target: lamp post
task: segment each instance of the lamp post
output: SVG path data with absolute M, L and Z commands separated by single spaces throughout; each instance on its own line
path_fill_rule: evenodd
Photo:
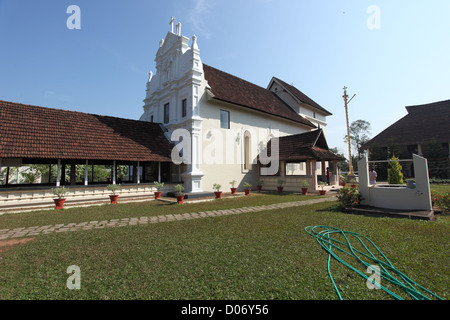
M 348 105 L 353 98 L 354 98 L 356 94 L 354 94 L 350 100 L 348 100 L 347 89 L 348 88 L 344 86 L 344 92 L 343 99 L 344 97 L 346 115 L 347 135 L 348 146 L 349 164 L 349 171 L 348 175 L 353 175 L 353 168 L 351 154 L 350 134 L 349 129 L 348 109 Z

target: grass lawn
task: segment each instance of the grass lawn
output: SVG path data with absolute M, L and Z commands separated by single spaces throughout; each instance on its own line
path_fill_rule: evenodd
M 0 253 L 0 299 L 253 299 L 337 299 L 336 294 L 327 273 L 327 255 L 320 247 L 316 240 L 305 232 L 304 227 L 312 225 L 327 225 L 362 234 L 370 238 L 399 270 L 421 285 L 445 299 L 449 297 L 450 279 L 449 260 L 450 216 L 439 216 L 436 222 L 402 219 L 367 217 L 339 212 L 333 202 L 301 207 L 271 210 L 210 218 L 35 236 L 32 241 Z M 193 212 L 294 201 L 308 197 L 286 194 L 262 194 L 234 199 L 183 205 L 168 204 L 160 201 L 85 208 L 75 208 L 56 212 L 56 210 L 0 216 L 0 229 L 6 228 L 107 219 Z M 331 265 L 334 278 L 344 299 L 392 299 L 381 290 L 368 290 L 364 278 L 334 261 Z M 72 265 L 80 266 L 81 273 L 81 290 L 69 290 L 66 286 L 67 268 Z

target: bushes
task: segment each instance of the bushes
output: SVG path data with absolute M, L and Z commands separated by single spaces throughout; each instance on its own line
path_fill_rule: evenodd
M 339 205 L 341 209 L 347 209 L 352 208 L 359 205 L 361 200 L 361 195 L 358 188 L 345 187 L 341 189 L 340 190 L 337 196 L 337 197 L 339 201 Z
M 444 209 L 450 209 L 450 197 L 449 193 L 441 194 L 440 194 L 436 192 L 432 192 L 431 195 L 431 199 L 434 207 L 435 206 Z

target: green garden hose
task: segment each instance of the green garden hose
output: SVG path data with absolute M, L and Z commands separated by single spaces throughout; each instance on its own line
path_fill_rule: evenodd
M 345 231 L 334 227 L 317 225 L 319 226 L 309 226 L 305 228 L 305 231 L 316 239 L 321 246 L 328 254 L 328 260 L 327 265 L 328 273 L 339 299 L 343 299 L 332 276 L 330 265 L 333 258 L 358 274 L 365 279 L 368 285 L 376 286 L 384 291 L 396 299 L 402 300 L 405 299 L 382 285 L 385 281 L 400 288 L 413 299 L 418 300 L 430 300 L 434 298 L 439 300 L 443 300 L 442 298 L 413 281 L 394 267 L 390 261 L 370 239 L 357 233 Z M 376 278 L 361 271 L 342 259 L 339 254 L 347 255 L 352 258 L 346 260 L 355 260 L 365 266 L 368 270 L 372 270 L 377 274 L 378 282 L 375 282 Z M 361 248 L 358 249 L 350 243 L 350 238 Z M 373 252 L 368 248 L 372 247 Z M 340 240 L 335 239 L 339 236 Z

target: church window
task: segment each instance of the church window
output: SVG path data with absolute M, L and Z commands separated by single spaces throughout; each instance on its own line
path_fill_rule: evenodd
M 164 106 L 164 123 L 169 123 L 170 118 L 169 114 L 170 115 L 169 103 L 166 103 Z
M 244 169 L 247 170 L 251 170 L 252 168 L 250 152 L 250 145 L 251 141 L 249 132 L 247 130 L 244 135 Z
M 220 110 L 220 124 L 221 128 L 228 129 L 230 129 L 230 115 L 229 111 L 224 110 Z
M 182 117 L 186 117 L 187 113 L 187 99 L 183 99 L 182 102 Z

